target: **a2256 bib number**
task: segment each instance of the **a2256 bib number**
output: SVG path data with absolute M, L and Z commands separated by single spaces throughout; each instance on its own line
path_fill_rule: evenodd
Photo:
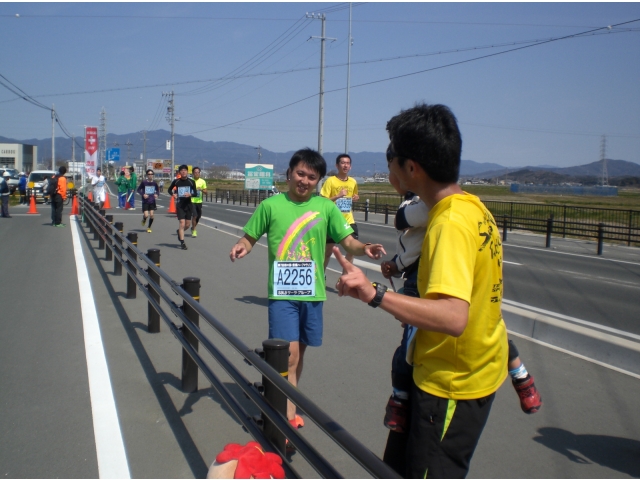
M 274 296 L 315 296 L 315 261 L 301 261 L 297 262 L 291 261 L 274 261 L 274 276 L 273 280 L 274 288 Z

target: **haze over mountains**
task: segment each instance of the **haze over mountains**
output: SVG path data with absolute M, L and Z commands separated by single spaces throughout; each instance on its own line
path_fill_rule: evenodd
M 175 162 L 201 166 L 205 168 L 213 166 L 226 166 L 231 169 L 243 169 L 245 163 L 258 163 L 258 147 L 238 143 L 221 141 L 217 142 L 201 140 L 195 137 L 175 134 Z M 491 179 L 498 177 L 521 181 L 521 175 L 533 179 L 551 173 L 554 181 L 567 181 L 572 177 L 600 177 L 602 173 L 602 161 L 591 162 L 584 165 L 560 168 L 552 166 L 507 167 L 494 163 L 481 163 L 470 160 L 462 160 L 461 169 L 461 176 Z M 144 137 L 142 131 L 123 135 L 107 134 L 107 147 L 111 148 L 117 145 L 120 149 L 120 164 L 139 162 L 145 146 Z M 385 152 L 364 152 L 351 152 L 353 159 L 352 175 L 357 176 L 371 176 L 376 172 L 387 172 Z M 146 132 L 146 158 L 151 159 L 171 159 L 171 153 L 166 147 L 166 141 L 170 139 L 170 132 L 162 129 Z M 609 178 L 618 177 L 640 177 L 640 164 L 623 160 L 608 160 L 607 167 Z M 24 143 L 38 146 L 38 163 L 50 162 L 51 154 L 51 139 L 12 139 L 0 136 L 0 143 Z M 261 163 L 273 164 L 276 172 L 281 173 L 285 171 L 293 151 L 285 152 L 273 152 L 260 147 Z M 56 160 L 70 160 L 72 156 L 72 140 L 65 137 L 55 137 Z M 83 137 L 76 137 L 75 159 L 79 161 L 83 158 Z M 330 171 L 333 167 L 336 157 L 340 152 L 325 152 L 323 153 Z M 301 145 L 305 147 L 316 148 L 318 145 Z

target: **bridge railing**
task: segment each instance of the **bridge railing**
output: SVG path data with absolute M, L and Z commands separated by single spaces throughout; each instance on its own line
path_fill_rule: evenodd
M 105 215 L 105 210 L 98 211 L 81 193 L 79 197 L 81 216 L 94 240 L 98 241 L 98 250 L 105 250 L 105 260 L 114 262 L 114 276 L 122 275 L 123 269 L 127 276 L 127 298 L 135 298 L 139 289 L 148 300 L 148 332 L 160 332 L 160 319 L 164 322 L 183 348 L 182 387 L 185 392 L 197 391 L 198 369 L 202 372 L 247 431 L 265 450 L 281 456 L 287 477 L 300 478 L 287 457 L 287 441 L 324 478 L 343 478 L 330 462 L 319 453 L 286 419 L 286 398 L 290 400 L 329 437 L 370 474 L 376 478 L 399 478 L 396 473 L 312 401 L 289 383 L 284 372 L 288 363 L 288 342 L 280 340 L 268 340 L 262 343 L 264 350 L 249 348 L 199 303 L 199 278 L 186 277 L 181 285 L 160 268 L 160 251 L 152 248 L 145 253 L 137 249 L 137 233 L 131 232 L 125 236 L 122 222 L 113 223 L 113 215 Z M 246 362 L 262 374 L 263 383 L 251 383 L 198 327 L 201 317 L 242 356 Z M 211 355 L 261 412 L 261 417 L 251 416 L 225 386 L 207 364 L 199 352 L 199 344 Z M 182 299 L 182 305 L 176 304 L 170 295 L 171 291 Z M 177 317 L 182 325 L 175 324 L 169 313 Z M 270 353 L 273 360 L 268 363 Z

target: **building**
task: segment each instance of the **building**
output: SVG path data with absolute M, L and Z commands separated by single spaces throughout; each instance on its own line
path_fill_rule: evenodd
M 19 171 L 29 172 L 35 169 L 37 157 L 37 146 L 17 143 L 13 144 L 5 143 L 0 143 L 0 167 L 13 168 Z

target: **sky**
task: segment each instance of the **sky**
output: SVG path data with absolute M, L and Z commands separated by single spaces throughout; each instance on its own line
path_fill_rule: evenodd
M 51 138 L 51 105 L 67 133 L 82 137 L 84 126 L 99 126 L 102 108 L 106 111 L 108 133 L 132 134 L 132 142 L 142 142 L 142 130 L 171 129 L 166 117 L 169 92 L 174 91 L 175 132 L 205 140 L 237 142 L 279 152 L 318 147 L 321 39 L 321 13 L 326 17 L 323 152 L 384 152 L 389 141 L 384 126 L 392 116 L 420 101 L 449 105 L 458 120 L 463 140 L 462 159 L 514 167 L 549 165 L 567 167 L 600 160 L 602 135 L 606 135 L 606 158 L 640 162 L 640 3 L 352 3 L 348 147 L 346 141 L 349 3 L 1 3 L 0 11 L 0 135 L 21 140 Z M 27 94 L 37 106 L 17 96 Z M 65 135 L 56 125 L 56 137 Z

